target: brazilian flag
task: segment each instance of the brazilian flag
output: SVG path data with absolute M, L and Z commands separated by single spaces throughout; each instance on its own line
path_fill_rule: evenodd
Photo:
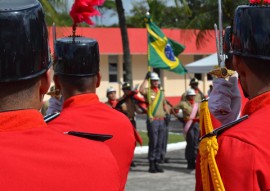
M 159 27 L 152 22 L 150 18 L 146 18 L 146 26 L 148 33 L 148 63 L 150 67 L 163 69 L 171 71 L 181 75 L 187 73 L 187 71 L 181 63 L 177 56 L 182 52 L 184 51 L 185 47 L 185 46 L 180 44 L 173 40 L 166 37 Z

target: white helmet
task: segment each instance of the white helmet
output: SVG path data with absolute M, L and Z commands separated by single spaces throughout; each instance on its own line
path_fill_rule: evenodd
M 111 92 L 116 92 L 116 91 L 113 87 L 109 87 L 108 89 L 107 87 L 107 94 Z
M 153 72 L 152 71 L 150 78 L 150 80 L 160 80 L 160 79 L 157 73 Z
M 190 89 L 187 90 L 186 93 L 187 96 L 195 96 L 196 94 L 195 90 L 190 88 Z

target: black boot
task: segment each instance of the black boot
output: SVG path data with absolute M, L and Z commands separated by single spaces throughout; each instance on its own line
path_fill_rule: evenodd
M 165 171 L 160 167 L 158 162 L 153 163 L 155 164 L 155 166 L 156 172 L 160 172 L 163 173 Z
M 149 164 L 149 173 L 156 173 L 157 172 L 155 166 L 155 162 L 154 161 L 150 161 Z
M 164 162 L 164 158 L 162 154 L 159 161 L 160 164 L 163 164 Z
M 187 169 L 194 170 L 196 165 L 195 166 L 195 161 L 193 160 L 188 160 L 188 164 Z
M 134 161 L 133 160 L 130 166 L 132 167 L 136 167 L 136 165 Z

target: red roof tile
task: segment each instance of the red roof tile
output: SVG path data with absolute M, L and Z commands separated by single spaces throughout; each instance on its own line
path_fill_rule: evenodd
M 100 49 L 100 54 L 123 54 L 121 35 L 120 28 L 98 28 L 78 27 L 76 34 L 96 39 L 99 43 Z M 166 36 L 186 46 L 185 51 L 181 54 L 185 55 L 194 54 L 204 54 L 208 55 L 216 52 L 215 32 L 212 30 L 207 34 L 207 38 L 204 42 L 203 48 L 196 48 L 196 37 L 195 32 L 198 32 L 193 30 L 171 29 L 162 29 Z M 130 49 L 131 54 L 147 54 L 147 32 L 145 28 L 129 28 L 128 30 Z M 57 34 L 57 38 L 71 35 L 72 29 L 71 27 L 56 27 Z M 53 51 L 52 42 L 53 44 L 52 36 L 51 27 L 48 28 L 49 32 L 50 46 Z

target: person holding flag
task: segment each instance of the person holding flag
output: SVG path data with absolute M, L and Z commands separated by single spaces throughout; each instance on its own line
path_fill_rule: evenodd
M 153 72 L 148 72 L 144 80 L 139 89 L 140 93 L 145 97 L 145 100 L 148 100 L 148 109 L 147 128 L 149 140 L 149 149 L 148 153 L 149 165 L 149 173 L 163 172 L 163 169 L 159 165 L 163 149 L 162 146 L 164 141 L 165 131 L 166 128 L 164 118 L 165 120 L 166 115 L 169 111 L 165 97 L 164 92 L 159 89 L 159 82 L 160 80 L 158 74 Z M 146 88 L 147 83 L 150 78 L 150 88 Z
M 177 57 L 180 53 L 184 51 L 185 47 L 171 39 L 167 38 L 161 30 L 152 20 L 148 12 L 145 18 L 146 27 L 148 34 L 148 72 L 144 80 L 139 89 L 140 93 L 144 95 L 145 99 L 148 103 L 147 118 L 147 127 L 149 139 L 149 151 L 148 155 L 149 163 L 149 173 L 163 172 L 163 169 L 159 165 L 161 158 L 163 150 L 164 137 L 166 132 L 165 120 L 166 114 L 170 114 L 165 97 L 164 92 L 159 89 L 159 84 L 160 80 L 158 74 L 150 71 L 150 67 L 171 71 L 181 75 L 185 74 L 187 71 L 182 65 Z M 148 81 L 149 85 L 147 90 L 146 86 Z

